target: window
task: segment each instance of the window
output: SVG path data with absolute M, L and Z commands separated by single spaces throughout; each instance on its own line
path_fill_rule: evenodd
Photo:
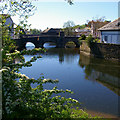
M 108 37 L 109 36 L 104 36 L 105 43 L 106 41 L 107 43 Z

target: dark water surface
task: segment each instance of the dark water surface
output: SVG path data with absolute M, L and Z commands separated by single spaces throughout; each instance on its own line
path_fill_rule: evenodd
M 39 78 L 41 73 L 43 73 L 45 78 L 58 79 L 59 83 L 53 85 L 51 84 L 46 84 L 44 87 L 48 89 L 53 87 L 57 85 L 59 89 L 69 89 L 73 91 L 75 93 L 72 95 L 68 94 L 64 95 L 67 97 L 71 97 L 78 100 L 78 101 L 82 103 L 81 108 L 84 108 L 90 110 L 94 110 L 92 111 L 107 113 L 113 115 L 118 115 L 118 96 L 120 96 L 120 72 L 119 74 L 120 68 L 120 64 L 117 62 L 112 62 L 105 60 L 101 59 L 91 58 L 82 54 L 79 53 L 79 49 L 71 48 L 62 49 L 58 48 L 50 48 L 46 53 L 42 54 L 42 58 L 38 59 L 35 63 L 31 64 L 33 65 L 32 67 L 24 68 L 20 71 L 25 74 L 31 78 L 35 78 L 35 79 Z M 25 57 L 26 61 L 31 59 L 32 55 L 25 55 Z M 33 87 L 36 85 L 32 85 Z

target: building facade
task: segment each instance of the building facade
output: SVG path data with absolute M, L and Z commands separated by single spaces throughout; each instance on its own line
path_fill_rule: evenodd
M 92 21 L 94 20 L 90 21 L 90 23 L 89 23 L 91 26 L 91 35 L 95 38 L 100 38 L 100 31 L 98 29 L 105 25 L 109 23 L 111 21 L 103 21 L 105 22 L 101 21 Z
M 105 43 L 116 44 L 120 44 L 120 18 L 119 18 L 115 20 L 114 21 L 107 24 L 99 29 L 98 29 L 101 33 L 101 43 Z

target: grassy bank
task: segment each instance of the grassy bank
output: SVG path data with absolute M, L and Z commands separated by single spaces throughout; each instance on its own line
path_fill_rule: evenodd
M 72 108 L 71 111 L 71 118 L 78 118 L 87 120 L 88 119 L 99 119 L 99 120 L 104 118 L 98 116 L 97 115 L 93 116 L 92 115 L 87 113 L 87 112 L 83 110 L 78 108 L 76 109 Z

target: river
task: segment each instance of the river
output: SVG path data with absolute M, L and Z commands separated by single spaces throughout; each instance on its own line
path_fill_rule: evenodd
M 118 97 L 120 96 L 120 73 L 119 75 L 120 67 L 120 63 L 116 62 L 113 62 L 101 59 L 96 58 L 92 58 L 79 53 L 79 49 L 75 48 L 53 48 L 54 46 L 50 47 L 49 45 L 48 49 L 49 48 L 47 52 L 46 53 L 42 53 L 42 58 L 38 59 L 36 62 L 32 63 L 32 67 L 22 68 L 20 71 L 25 74 L 31 78 L 35 78 L 36 79 L 40 77 L 42 72 L 45 78 L 58 79 L 60 83 L 54 84 L 46 84 L 44 87 L 48 89 L 52 88 L 56 86 L 60 89 L 69 89 L 73 91 L 74 93 L 73 95 L 67 94 L 64 95 L 67 97 L 71 97 L 78 100 L 81 104 L 81 108 L 87 110 L 88 112 L 91 111 L 94 113 L 102 113 L 108 115 L 106 114 L 113 116 L 118 116 L 118 109 L 119 101 Z M 31 59 L 32 55 L 26 55 L 24 56 L 26 60 L 26 61 Z M 34 87 L 34 85 L 31 86 Z

